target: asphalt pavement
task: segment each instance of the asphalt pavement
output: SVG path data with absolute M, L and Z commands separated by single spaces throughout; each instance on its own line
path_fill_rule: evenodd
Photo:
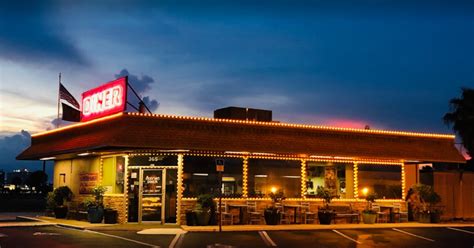
M 62 247 L 80 248 L 85 247 L 157 247 L 188 248 L 201 247 L 208 248 L 219 247 L 223 248 L 240 247 L 289 247 L 293 248 L 300 247 L 400 247 L 447 247 L 451 248 L 458 247 L 474 247 L 474 227 L 451 227 L 407 228 L 354 229 L 289 231 L 257 231 L 235 232 L 189 232 L 184 234 L 168 235 L 148 235 L 138 234 L 134 231 L 113 230 L 107 231 L 95 231 L 71 229 L 52 225 L 50 226 L 24 227 L 8 227 L 0 228 L 0 248 L 23 247 L 45 247 L 49 248 Z

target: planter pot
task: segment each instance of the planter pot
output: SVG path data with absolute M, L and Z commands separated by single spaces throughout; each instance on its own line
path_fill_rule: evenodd
M 55 217 L 59 219 L 63 219 L 66 218 L 68 211 L 68 210 L 67 206 L 61 206 L 59 207 L 55 207 L 54 209 L 54 213 Z
M 431 223 L 438 223 L 440 222 L 440 218 L 441 214 L 437 212 L 433 212 L 431 213 L 430 214 L 430 219 Z
M 109 209 L 105 209 L 104 212 L 104 223 L 107 224 L 116 224 L 117 222 L 117 218 L 118 214 L 117 210 Z
M 185 213 L 186 217 L 186 225 L 191 226 L 195 226 L 196 224 L 196 219 L 195 212 L 191 211 L 188 211 Z
M 367 213 L 362 213 L 363 223 L 366 224 L 374 224 L 376 220 L 377 214 Z
M 276 225 L 280 223 L 280 219 L 281 217 L 279 211 L 276 209 L 266 209 L 264 212 L 264 216 L 266 224 L 269 225 Z
M 421 223 L 431 223 L 431 214 L 429 213 L 419 213 L 418 217 L 418 221 Z
M 88 221 L 91 223 L 101 223 L 103 219 L 104 215 L 104 209 L 101 207 L 90 207 L 87 212 L 88 212 Z
M 318 211 L 318 217 L 320 224 L 328 225 L 331 224 L 331 223 L 335 216 L 335 213 L 331 211 Z
M 208 225 L 210 219 L 210 215 L 209 211 L 195 211 L 196 218 L 197 222 L 197 225 L 204 226 L 204 225 Z

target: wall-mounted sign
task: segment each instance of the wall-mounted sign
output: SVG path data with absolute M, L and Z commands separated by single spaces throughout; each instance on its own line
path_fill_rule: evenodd
M 162 175 L 162 171 L 160 170 L 146 170 L 144 171 L 143 172 L 143 193 L 146 194 L 161 194 L 162 192 L 162 183 L 161 179 Z
M 152 166 L 150 165 L 159 166 L 177 166 L 178 164 L 177 159 L 177 155 L 149 155 L 144 156 L 140 155 L 138 156 L 130 156 L 128 162 L 129 166 Z
M 85 92 L 82 95 L 82 100 L 81 121 L 83 122 L 124 111 L 126 107 L 127 95 L 127 77 L 122 77 L 98 87 Z
M 79 182 L 80 180 L 79 187 L 79 194 L 89 194 L 91 193 L 93 188 L 97 185 L 98 177 L 98 173 L 92 173 L 84 172 L 79 174 Z

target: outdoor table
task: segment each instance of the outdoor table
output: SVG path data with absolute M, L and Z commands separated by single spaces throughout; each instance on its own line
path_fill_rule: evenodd
M 394 219 L 395 219 L 394 216 L 395 215 L 394 212 L 394 207 L 392 206 L 382 206 L 381 204 L 380 208 L 382 212 L 383 209 L 388 209 L 389 211 L 389 223 L 393 223 L 395 222 Z
M 297 219 L 297 210 L 302 206 L 300 205 L 294 205 L 288 204 L 290 205 L 284 204 L 283 207 L 283 212 L 285 208 L 289 208 L 293 209 L 294 213 L 294 219 L 293 223 L 296 223 Z
M 244 218 L 245 218 L 244 214 L 245 210 L 248 206 L 245 204 L 229 204 L 228 207 L 231 208 L 238 208 L 239 210 L 239 223 L 237 224 L 245 224 Z

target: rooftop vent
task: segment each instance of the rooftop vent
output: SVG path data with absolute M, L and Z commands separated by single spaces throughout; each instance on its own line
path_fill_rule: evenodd
M 270 110 L 255 109 L 251 108 L 233 107 L 225 107 L 227 108 L 222 108 L 214 111 L 214 118 L 219 119 L 224 119 L 247 120 L 252 121 L 271 122 L 272 120 L 272 111 Z

